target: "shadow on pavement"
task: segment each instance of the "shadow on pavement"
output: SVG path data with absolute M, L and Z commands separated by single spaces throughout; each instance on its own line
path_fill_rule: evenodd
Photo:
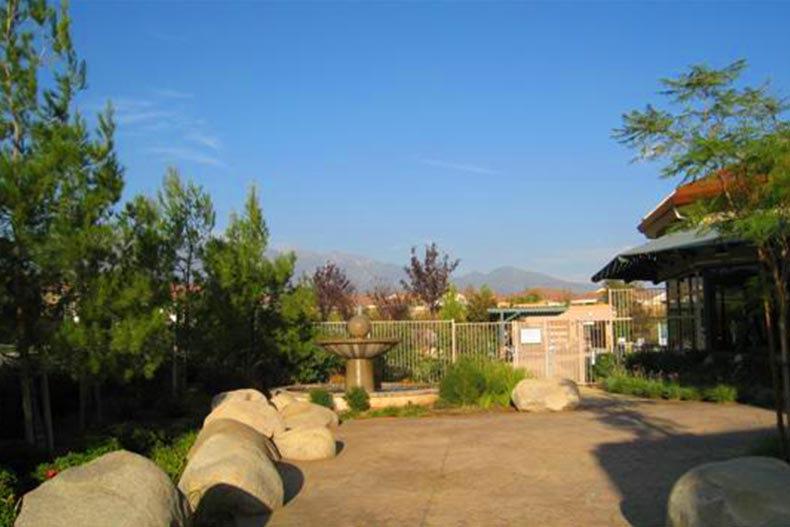
M 301 490 L 304 484 L 304 476 L 301 470 L 294 465 L 286 462 L 277 462 L 277 468 L 283 482 L 285 494 L 284 495 L 284 504 L 288 504 Z
M 665 516 L 667 501 L 674 482 L 688 470 L 700 464 L 745 455 L 774 430 L 769 428 L 709 434 L 691 434 L 680 425 L 671 420 L 645 414 L 641 409 L 655 403 L 648 401 L 617 400 L 585 407 L 598 420 L 607 425 L 632 432 L 635 438 L 628 441 L 600 444 L 593 452 L 599 463 L 622 496 L 620 506 L 623 517 L 634 527 L 663 527 L 666 521 Z

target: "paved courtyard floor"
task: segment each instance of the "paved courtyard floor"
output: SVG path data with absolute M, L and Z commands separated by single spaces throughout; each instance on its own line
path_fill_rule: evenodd
M 288 491 L 288 505 L 274 513 L 266 525 L 311 527 L 352 526 L 545 526 L 664 526 L 664 507 L 673 482 L 686 470 L 701 463 L 747 453 L 772 428 L 773 412 L 746 406 L 642 400 L 608 395 L 592 390 L 584 390 L 585 406 L 577 411 L 553 414 L 491 413 L 407 419 L 382 418 L 344 423 L 335 434 L 344 447 L 336 459 L 281 466 Z

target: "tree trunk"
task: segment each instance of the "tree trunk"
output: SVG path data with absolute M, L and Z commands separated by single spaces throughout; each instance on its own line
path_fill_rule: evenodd
M 764 321 L 767 333 L 768 345 L 769 366 L 771 373 L 774 395 L 776 419 L 783 457 L 788 462 L 790 462 L 790 445 L 788 445 L 788 441 L 784 415 L 786 402 L 783 395 L 781 380 L 777 365 L 776 356 L 776 346 L 773 319 L 774 315 L 770 293 L 766 292 L 763 302 L 764 316 Z
M 41 379 L 41 392 L 43 419 L 44 425 L 45 440 L 47 451 L 51 455 L 54 451 L 54 434 L 52 418 L 50 390 L 47 367 L 45 365 L 42 370 Z
M 103 421 L 102 410 L 101 385 L 99 381 L 95 381 L 93 386 L 94 390 L 95 413 L 96 425 L 101 426 Z
M 81 433 L 86 431 L 87 418 L 88 385 L 86 375 L 81 373 L 79 380 L 79 396 L 78 426 Z
M 34 415 L 33 412 L 33 397 L 29 365 L 26 357 L 23 361 L 21 375 L 21 389 L 24 424 L 25 441 L 31 445 L 35 445 Z
M 176 398 L 178 394 L 178 369 L 178 345 L 175 338 L 172 349 L 171 380 L 171 394 L 173 398 Z
M 788 405 L 790 405 L 790 342 L 788 332 L 788 297 L 787 284 L 785 284 L 780 275 L 778 282 L 776 285 L 777 289 L 778 318 L 778 334 L 780 349 L 780 372 L 782 382 L 785 418 L 786 422 L 788 418 Z

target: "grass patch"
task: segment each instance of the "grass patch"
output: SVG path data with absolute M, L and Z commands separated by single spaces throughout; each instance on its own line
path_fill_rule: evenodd
M 409 404 L 401 407 L 388 407 L 363 411 L 348 410 L 339 414 L 343 420 L 360 419 L 383 417 L 400 418 L 417 418 L 432 414 L 432 410 L 428 407 Z

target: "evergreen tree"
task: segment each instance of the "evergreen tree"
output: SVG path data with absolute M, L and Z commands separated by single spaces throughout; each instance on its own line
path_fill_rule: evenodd
M 4 30 L 0 38 L 3 60 L 0 76 L 0 229 L 2 267 L 8 271 L 5 296 L 12 303 L 14 344 L 20 363 L 26 440 L 34 442 L 34 413 L 32 377 L 37 366 L 47 365 L 48 339 L 74 287 L 74 280 L 90 266 L 96 241 L 103 238 L 101 231 L 122 188 L 122 175 L 114 153 L 112 114 L 109 108 L 99 119 L 97 133 L 92 137 L 85 122 L 73 107 L 74 96 L 85 86 L 85 66 L 78 59 L 71 43 L 67 5 L 63 3 L 59 13 L 42 0 L 7 0 L 0 10 L 0 21 Z M 48 386 L 44 375 L 42 405 L 48 447 L 52 447 L 52 432 L 48 409 Z
M 206 245 L 210 238 L 215 222 L 215 215 L 210 196 L 200 187 L 191 182 L 183 183 L 176 169 L 169 168 L 159 195 L 159 202 L 162 213 L 162 223 L 166 246 L 168 251 L 168 262 L 172 269 L 172 287 L 174 324 L 176 342 L 173 347 L 172 368 L 172 391 L 175 396 L 184 385 L 186 373 L 185 369 L 189 354 L 193 344 L 196 304 L 202 297 L 202 264 Z
M 249 382 L 260 385 L 272 382 L 277 376 L 282 364 L 276 333 L 283 323 L 281 308 L 284 294 L 288 291 L 288 284 L 293 274 L 295 258 L 292 254 L 282 255 L 271 261 L 264 256 L 268 243 L 268 231 L 259 202 L 256 188 L 252 187 L 248 195 L 242 215 L 233 214 L 223 237 L 212 240 L 207 245 L 205 263 L 207 277 L 206 290 L 208 297 L 203 321 L 209 336 L 207 362 L 236 372 Z

